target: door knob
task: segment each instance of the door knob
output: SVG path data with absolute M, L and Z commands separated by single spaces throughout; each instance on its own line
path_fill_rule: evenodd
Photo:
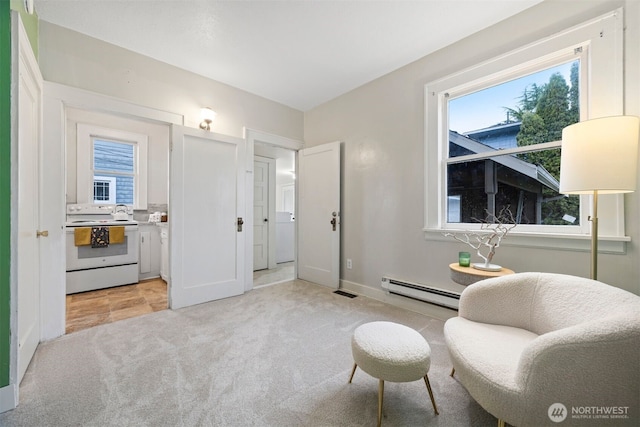
M 337 221 L 335 217 L 330 221 L 330 223 L 332 226 L 332 231 L 336 231 L 336 227 Z
M 264 221 L 265 223 L 268 222 L 268 218 L 264 218 Z
M 48 230 L 45 230 L 41 231 L 37 230 L 36 235 L 36 237 L 48 237 L 49 233 L 48 234 Z
M 242 227 L 244 223 L 243 219 L 242 217 L 238 217 L 237 220 L 237 230 L 238 232 L 242 232 Z

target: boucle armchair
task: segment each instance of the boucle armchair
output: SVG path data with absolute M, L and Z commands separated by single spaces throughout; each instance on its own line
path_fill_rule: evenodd
M 519 427 L 553 425 L 585 425 L 585 418 L 591 418 L 592 425 L 601 425 L 596 418 L 608 413 L 601 421 L 613 425 L 636 425 L 640 416 L 640 296 L 593 280 L 564 275 L 545 273 L 521 273 L 481 281 L 467 287 L 461 294 L 459 316 L 448 320 L 443 329 L 456 378 L 482 407 L 497 418 L 499 426 L 505 423 Z

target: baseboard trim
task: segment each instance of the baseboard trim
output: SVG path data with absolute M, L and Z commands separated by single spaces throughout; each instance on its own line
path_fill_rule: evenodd
M 0 413 L 8 411 L 16 408 L 17 404 L 17 395 L 16 391 L 17 391 L 15 384 L 10 384 L 10 385 L 0 388 Z
M 401 308 L 415 312 L 444 321 L 458 315 L 457 311 L 449 309 L 425 302 L 423 302 L 391 294 L 381 289 L 374 288 L 357 283 L 345 280 L 340 280 L 340 288 L 363 296 Z

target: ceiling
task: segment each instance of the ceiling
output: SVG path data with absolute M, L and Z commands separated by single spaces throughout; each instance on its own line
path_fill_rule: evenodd
M 534 5 L 543 0 L 417 0 L 409 1 L 359 0 L 220 1 L 202 0 L 35 0 L 36 11 L 41 19 L 88 35 L 300 110 L 306 111 Z

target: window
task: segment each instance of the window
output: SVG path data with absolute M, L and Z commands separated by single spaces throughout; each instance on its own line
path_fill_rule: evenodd
M 576 222 L 567 222 L 564 218 L 579 218 L 579 197 L 559 194 L 560 142 L 563 128 L 580 120 L 580 60 L 576 59 L 527 74 L 511 80 L 457 96 L 455 92 L 446 94 L 442 114 L 447 116 L 449 125 L 446 162 L 447 207 L 447 222 L 468 223 L 495 216 L 505 208 L 509 208 L 518 224 L 568 225 Z M 507 149 L 513 154 L 502 156 L 497 154 Z M 572 56 L 578 56 L 582 52 L 578 49 Z
M 518 225 L 511 234 L 532 235 L 584 235 L 589 233 L 590 197 L 566 196 L 558 193 L 562 128 L 572 123 L 590 118 L 622 114 L 622 9 L 608 14 L 494 59 L 428 84 L 425 88 L 425 228 L 428 236 L 440 235 L 443 230 L 470 229 L 479 228 L 479 221 L 509 205 Z M 601 236 L 624 236 L 623 198 L 619 196 L 608 197 L 607 220 L 600 214 L 600 230 L 607 229 Z
M 116 204 L 116 177 L 97 176 L 97 174 L 94 178 L 94 182 L 93 201 L 97 204 L 101 203 L 110 204 Z
M 111 200 L 115 199 L 115 203 L 119 204 L 134 205 L 135 159 L 135 145 L 130 143 L 103 140 L 94 137 L 93 142 L 94 203 L 100 203 L 100 200 L 104 198 L 104 194 L 95 193 L 98 191 L 103 191 L 105 187 L 104 182 L 105 176 L 115 180 L 115 185 L 111 184 L 112 195 Z M 107 192 L 110 186 L 106 186 Z
M 77 195 L 78 203 L 123 204 L 132 206 L 136 209 L 146 209 L 147 189 L 147 136 L 79 123 L 77 127 Z

